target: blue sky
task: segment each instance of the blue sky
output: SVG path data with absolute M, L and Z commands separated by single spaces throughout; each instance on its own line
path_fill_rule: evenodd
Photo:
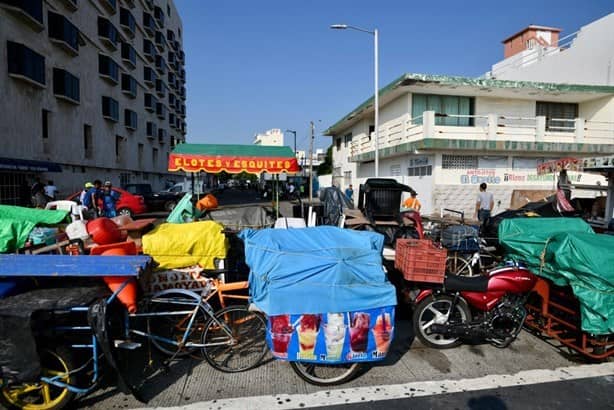
M 314 120 L 317 135 L 373 94 L 373 39 L 371 35 L 354 31 L 337 31 L 328 28 L 330 24 L 343 23 L 380 31 L 380 88 L 405 72 L 478 76 L 489 70 L 492 64 L 502 59 L 503 51 L 501 40 L 530 24 L 553 26 L 563 29 L 561 36 L 573 33 L 586 24 L 614 11 L 612 0 L 496 1 L 440 0 L 436 1 L 396 0 L 312 0 L 308 1 L 252 0 L 175 0 L 184 25 L 184 48 L 186 53 L 188 142 L 250 144 L 256 133 L 272 128 L 297 130 L 297 149 L 309 149 L 309 121 Z M 326 148 L 330 144 L 330 138 L 317 136 L 316 147 Z M 293 145 L 293 137 L 286 133 L 286 145 Z

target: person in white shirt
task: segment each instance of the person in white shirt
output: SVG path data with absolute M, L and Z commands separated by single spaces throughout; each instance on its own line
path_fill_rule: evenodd
M 476 215 L 482 228 L 485 225 L 489 219 L 494 206 L 494 198 L 492 193 L 486 191 L 487 189 L 487 183 L 480 183 L 480 191 L 477 196 L 475 211 L 474 217 Z
M 44 187 L 45 195 L 54 200 L 58 191 L 58 189 L 53 183 L 53 181 L 49 180 L 47 185 Z

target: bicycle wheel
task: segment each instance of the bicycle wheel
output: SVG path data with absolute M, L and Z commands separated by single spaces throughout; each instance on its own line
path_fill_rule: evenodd
M 206 324 L 202 337 L 202 342 L 205 346 L 202 350 L 204 357 L 214 368 L 226 372 L 238 372 L 250 369 L 258 365 L 267 352 L 266 338 L 266 321 L 261 313 L 249 311 L 246 306 L 230 306 L 216 312 Z
M 363 368 L 363 364 L 359 363 L 354 363 L 331 365 L 319 364 L 303 362 L 289 362 L 296 374 L 308 383 L 319 386 L 329 386 L 343 384 L 353 379 Z
M 454 253 L 446 258 L 446 265 L 445 272 L 449 274 L 460 276 L 473 276 L 473 270 L 469 261 L 458 255 L 459 254 Z
M 153 296 L 149 303 L 149 313 L 159 313 L 160 315 L 147 318 L 147 324 L 151 342 L 159 351 L 169 356 L 182 357 L 195 352 L 197 348 L 189 347 L 187 348 L 170 342 L 181 343 L 189 325 L 193 313 L 174 313 L 172 312 L 191 311 L 200 303 L 200 298 L 195 294 L 196 296 L 173 291 L 164 291 Z M 187 336 L 185 343 L 200 343 L 201 338 L 207 318 L 205 312 L 199 308 Z M 167 339 L 168 341 L 161 340 L 160 338 Z M 165 312 L 169 314 L 161 314 Z
M 7 408 L 16 408 L 28 410 L 57 410 L 66 406 L 73 398 L 74 394 L 66 388 L 59 387 L 40 381 L 35 382 L 4 386 L 0 392 L 0 402 Z M 75 376 L 68 373 L 76 368 L 72 360 L 72 356 L 68 350 L 64 348 L 58 348 L 54 350 L 45 349 L 40 352 L 41 375 L 51 377 L 63 375 L 58 381 L 69 384 L 74 384 L 75 380 Z

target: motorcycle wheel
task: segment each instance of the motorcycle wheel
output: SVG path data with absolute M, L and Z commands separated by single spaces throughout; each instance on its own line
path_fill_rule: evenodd
M 471 315 L 470 311 L 465 301 L 459 298 L 456 304 L 454 312 L 450 312 L 453 301 L 453 297 L 445 295 L 434 295 L 427 298 L 418 303 L 414 310 L 412 319 L 414 334 L 421 342 L 425 346 L 438 349 L 444 349 L 456 347 L 462 343 L 459 337 L 452 337 L 448 338 L 441 334 L 432 332 L 429 328 L 434 324 L 439 324 L 443 325 L 448 323 L 452 320 L 456 322 L 466 322 L 470 319 Z
M 308 383 L 319 386 L 330 386 L 342 384 L 348 382 L 357 376 L 364 366 L 359 363 L 353 363 L 333 365 L 329 365 L 301 362 L 289 362 L 296 374 Z

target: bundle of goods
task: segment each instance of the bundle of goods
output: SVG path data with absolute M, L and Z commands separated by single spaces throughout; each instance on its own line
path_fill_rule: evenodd
M 478 231 L 474 227 L 465 225 L 450 225 L 441 232 L 441 244 L 450 251 L 463 252 L 475 252 L 479 250 L 479 244 Z
M 269 316 L 267 340 L 274 356 L 283 360 L 320 363 L 343 363 L 381 360 L 386 356 L 393 336 L 396 299 L 395 289 L 388 281 L 382 267 L 381 257 L 384 237 L 373 232 L 345 230 L 328 226 L 314 228 L 288 229 L 243 230 L 239 235 L 245 243 L 246 261 L 251 269 L 250 280 L 250 292 L 254 305 Z

